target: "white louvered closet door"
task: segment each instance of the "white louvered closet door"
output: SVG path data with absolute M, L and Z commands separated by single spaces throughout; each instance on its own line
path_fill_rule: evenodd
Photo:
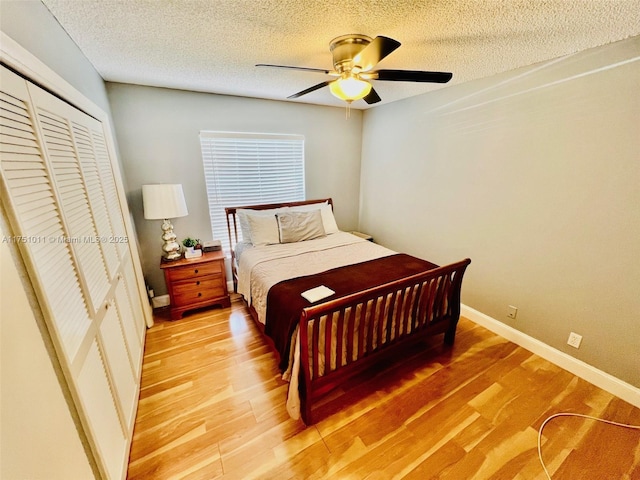
M 41 306 L 84 428 L 101 471 L 110 479 L 124 478 L 137 403 L 144 336 L 144 318 L 125 230 L 102 128 L 99 122 L 1 66 L 0 119 L 0 161 L 3 199 L 18 243 Z

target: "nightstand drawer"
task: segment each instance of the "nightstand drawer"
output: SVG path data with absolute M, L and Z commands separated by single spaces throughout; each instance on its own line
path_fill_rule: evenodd
M 211 279 L 206 279 L 198 281 L 182 282 L 174 286 L 173 293 L 173 305 L 177 307 L 203 301 L 207 301 L 215 298 L 227 295 L 226 286 L 222 284 L 222 277 L 218 276 Z
M 192 279 L 199 277 L 222 273 L 223 263 L 221 262 L 210 262 L 208 263 L 203 263 L 195 264 L 192 266 L 185 265 L 178 268 L 168 270 L 172 282 L 175 282 L 183 280 Z

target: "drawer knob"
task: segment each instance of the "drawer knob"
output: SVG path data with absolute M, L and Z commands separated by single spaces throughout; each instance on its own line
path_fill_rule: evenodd
M 198 295 L 198 297 L 201 297 L 202 295 L 203 294 L 199 292 Z
M 198 272 L 198 269 L 195 269 L 195 274 L 199 273 Z
M 197 280 L 196 285 L 200 285 L 200 281 L 198 281 Z

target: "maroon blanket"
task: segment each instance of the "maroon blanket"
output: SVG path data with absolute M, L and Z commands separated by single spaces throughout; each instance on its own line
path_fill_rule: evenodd
M 428 270 L 435 269 L 437 265 L 406 254 L 396 254 L 390 256 L 372 260 L 366 262 L 336 268 L 317 274 L 286 280 L 278 283 L 271 288 L 268 293 L 265 326 L 265 333 L 273 340 L 280 357 L 280 371 L 285 371 L 288 365 L 291 337 L 299 321 L 302 309 L 312 304 L 301 296 L 302 292 L 321 285 L 325 285 L 336 293 L 326 300 L 333 299 Z

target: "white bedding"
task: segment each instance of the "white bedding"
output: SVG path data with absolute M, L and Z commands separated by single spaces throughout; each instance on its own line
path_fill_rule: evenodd
M 238 293 L 242 294 L 248 304 L 255 308 L 260 322 L 264 325 L 266 317 L 266 302 L 269 289 L 278 282 L 292 278 L 315 274 L 337 267 L 359 263 L 395 254 L 396 252 L 345 232 L 339 232 L 317 239 L 295 243 L 259 246 L 244 248 L 238 264 Z M 298 392 L 299 352 L 297 329 L 291 347 L 293 358 L 287 371 L 283 373 L 283 379 L 290 381 L 287 408 L 293 418 L 300 418 L 300 405 Z
M 338 232 L 318 239 L 295 243 L 270 245 L 245 248 L 239 261 L 238 274 L 238 293 L 242 294 L 248 304 L 256 309 L 259 321 L 264 324 L 266 311 L 266 298 L 269 289 L 278 282 L 292 278 L 319 273 L 336 267 L 358 263 L 395 254 L 396 252 L 345 232 Z

